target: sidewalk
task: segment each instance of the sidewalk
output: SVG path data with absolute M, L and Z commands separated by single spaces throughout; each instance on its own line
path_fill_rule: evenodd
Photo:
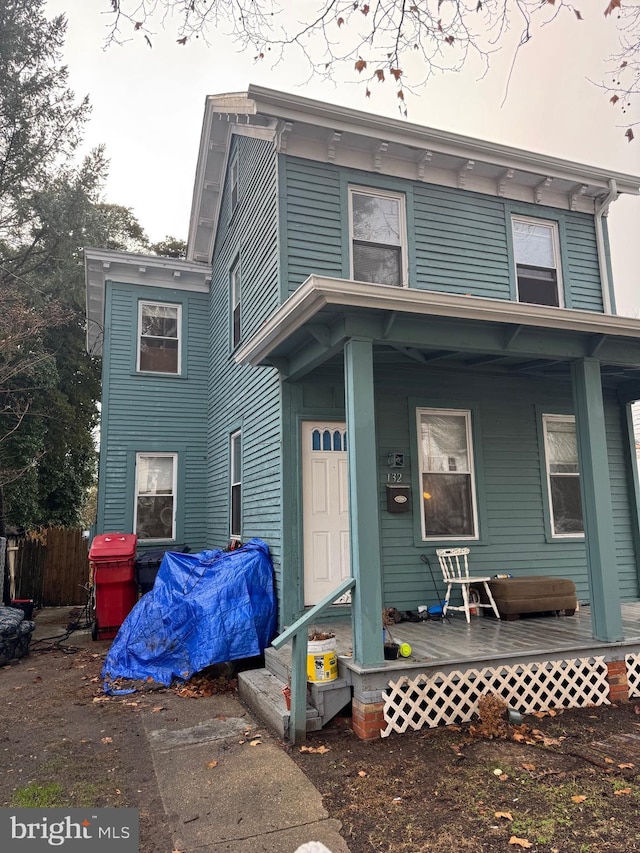
M 175 850 L 185 853 L 255 853 L 293 853 L 303 842 L 320 841 L 333 853 L 348 853 L 348 846 L 339 834 L 340 822 L 329 819 L 319 792 L 288 755 L 282 743 L 268 733 L 234 695 L 226 694 L 197 699 L 186 699 L 171 691 L 160 691 L 141 713 L 142 726 L 151 754 L 155 779 L 165 814 L 158 816 L 170 829 Z M 73 632 L 68 643 L 102 654 L 107 652 L 109 641 L 93 642 L 89 630 Z M 37 615 L 34 640 L 51 635 L 56 609 L 41 610 Z

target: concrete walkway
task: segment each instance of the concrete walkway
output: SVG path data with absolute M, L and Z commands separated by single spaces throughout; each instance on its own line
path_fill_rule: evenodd
M 333 853 L 348 853 L 348 846 L 339 834 L 340 822 L 329 819 L 318 791 L 286 752 L 282 744 L 261 728 L 235 696 L 216 696 L 203 700 L 186 700 L 170 692 L 161 694 L 162 714 L 145 713 L 143 722 L 151 749 L 157 783 L 177 850 L 202 853 L 254 853 L 292 853 L 305 842 L 320 841 Z
M 328 817 L 319 792 L 287 753 L 285 745 L 270 734 L 250 713 L 234 694 L 194 699 L 181 697 L 172 691 L 153 693 L 154 699 L 141 711 L 142 725 L 150 748 L 157 785 L 165 812 L 164 819 L 170 828 L 175 850 L 185 853 L 292 853 L 307 842 L 321 842 L 333 853 L 348 853 L 348 847 L 339 833 L 341 823 Z M 72 608 L 47 608 L 37 613 L 34 640 L 60 633 Z M 110 641 L 92 642 L 89 629 L 73 632 L 67 643 L 102 655 L 107 653 Z

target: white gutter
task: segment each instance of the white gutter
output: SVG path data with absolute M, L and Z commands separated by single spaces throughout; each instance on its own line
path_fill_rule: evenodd
M 312 275 L 267 319 L 249 341 L 239 348 L 235 355 L 236 363 L 257 365 L 322 309 L 347 310 L 351 308 L 371 309 L 419 316 L 448 317 L 460 320 L 480 321 L 618 337 L 640 339 L 640 320 L 615 315 L 611 317 L 598 312 L 542 306 L 492 298 L 464 296 L 454 294 L 356 282 L 351 280 L 335 279 Z
M 609 178 L 609 192 L 596 206 L 594 219 L 595 227 L 597 250 L 600 273 L 604 314 L 612 314 L 611 295 L 611 284 L 607 262 L 606 251 L 604 236 L 603 217 L 607 215 L 611 203 L 617 199 L 618 195 L 617 184 L 615 178 Z

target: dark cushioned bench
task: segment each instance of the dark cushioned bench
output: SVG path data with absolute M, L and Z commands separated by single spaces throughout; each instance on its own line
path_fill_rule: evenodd
M 566 615 L 574 615 L 577 605 L 575 585 L 572 580 L 541 576 L 527 576 L 529 577 L 491 579 L 488 583 L 502 619 L 515 620 L 523 613 L 540 613 L 564 611 Z M 488 601 L 484 588 L 476 588 L 482 603 Z M 491 611 L 485 608 L 484 615 L 490 615 Z

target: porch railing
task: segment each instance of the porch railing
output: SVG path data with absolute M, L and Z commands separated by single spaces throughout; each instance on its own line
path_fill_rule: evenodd
M 303 743 L 306 739 L 306 714 L 308 627 L 320 614 L 347 592 L 355 587 L 356 581 L 354 577 L 343 580 L 338 587 L 301 616 L 290 626 L 271 642 L 274 649 L 279 649 L 290 640 L 292 645 L 291 668 L 291 698 L 289 736 L 293 745 Z

